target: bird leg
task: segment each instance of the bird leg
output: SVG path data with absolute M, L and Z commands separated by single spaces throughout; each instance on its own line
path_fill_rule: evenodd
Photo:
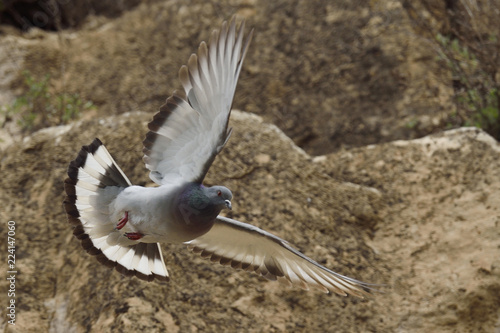
M 123 228 L 125 226 L 128 221 L 128 213 L 129 212 L 125 211 L 125 215 L 118 223 L 116 227 L 117 230 L 119 230 Z
M 136 232 L 133 232 L 129 233 L 125 233 L 124 236 L 128 238 L 130 240 L 137 240 L 141 239 L 144 235 L 140 233 Z

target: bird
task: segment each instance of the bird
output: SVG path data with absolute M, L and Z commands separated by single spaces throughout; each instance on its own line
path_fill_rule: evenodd
M 168 281 L 170 277 L 162 253 L 160 243 L 185 244 L 189 250 L 211 261 L 237 269 L 253 272 L 267 279 L 281 282 L 307 290 L 314 288 L 326 293 L 333 292 L 341 296 L 351 295 L 362 298 L 369 296 L 374 285 L 339 274 L 327 268 L 298 251 L 287 241 L 257 227 L 220 215 L 222 210 L 232 210 L 232 192 L 225 186 L 204 186 L 203 181 L 213 161 L 227 143 L 232 131 L 228 124 L 236 86 L 254 30 L 245 35 L 245 20 L 238 22 L 234 16 L 229 22 L 223 21 L 221 28 L 212 31 L 208 44 L 202 41 L 197 50 L 180 69 L 179 76 L 184 91 L 175 90 L 147 125 L 149 130 L 143 142 L 143 160 L 155 187 L 145 187 L 133 185 L 100 140 L 96 137 L 91 144 L 82 147 L 75 159 L 70 162 L 64 184 L 66 195 L 63 204 L 74 235 L 89 254 L 95 256 L 99 262 L 127 276 L 133 276 L 146 281 Z

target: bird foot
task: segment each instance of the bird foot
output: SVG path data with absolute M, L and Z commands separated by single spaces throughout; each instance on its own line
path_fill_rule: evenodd
M 119 230 L 123 228 L 126 224 L 128 221 L 128 212 L 125 212 L 125 216 L 119 221 L 116 227 L 117 230 Z
M 129 233 L 125 233 L 124 236 L 128 238 L 130 240 L 137 240 L 141 239 L 144 235 L 140 233 L 136 232 L 133 232 Z

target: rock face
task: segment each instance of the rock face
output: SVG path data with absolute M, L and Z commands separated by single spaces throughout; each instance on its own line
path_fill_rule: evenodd
M 381 219 L 373 238 L 366 242 L 380 257 L 390 259 L 384 262 L 391 272 L 390 284 L 392 288 L 389 297 L 393 316 L 398 317 L 396 327 L 405 332 L 491 332 L 500 328 L 500 279 L 500 262 L 498 255 L 500 240 L 500 165 L 499 161 L 500 145 L 492 138 L 483 132 L 474 128 L 463 128 L 411 141 L 397 141 L 392 143 L 352 150 L 328 156 L 326 162 L 336 176 L 357 183 L 375 187 L 384 194 L 384 208 L 378 215 Z
M 9 220 L 16 222 L 16 326 L 7 324 L 6 296 L 11 284 L 6 280 L 8 243 L 1 241 L 0 330 L 7 332 L 388 332 L 500 332 L 500 210 L 500 147 L 491 137 L 473 128 L 458 129 L 405 142 L 444 127 L 452 113 L 453 80 L 449 68 L 437 66 L 431 48 L 416 35 L 400 1 L 274 1 L 250 0 L 221 2 L 148 0 L 134 7 L 138 0 L 113 2 L 124 5 L 116 19 L 92 16 L 74 18 L 81 28 L 52 34 L 35 29 L 25 33 L 0 25 L 0 105 L 8 104 L 24 93 L 21 72 L 28 69 L 36 78 L 51 74 L 50 93 L 77 93 L 97 106 L 69 125 L 44 129 L 22 140 L 13 115 L 0 114 L 0 235 L 6 240 Z M 135 185 L 152 185 L 140 157 L 147 123 L 168 95 L 180 85 L 176 73 L 202 39 L 207 39 L 211 30 L 236 13 L 256 29 L 236 94 L 235 107 L 257 114 L 234 112 L 230 123 L 235 128 L 230 142 L 215 162 L 206 180 L 208 185 L 223 184 L 235 194 L 230 217 L 259 226 L 286 239 L 309 256 L 338 272 L 366 282 L 386 285 L 369 301 L 286 288 L 253 275 L 212 264 L 177 246 L 162 246 L 172 280 L 167 283 L 147 283 L 107 269 L 86 253 L 72 235 L 62 205 L 67 165 L 84 145 L 99 137 Z
M 232 217 L 261 227 L 287 239 L 308 255 L 336 271 L 364 281 L 387 285 L 369 301 L 286 288 L 250 274 L 215 265 L 193 255 L 181 246 L 164 246 L 164 255 L 171 274 L 169 283 L 149 283 L 133 278 L 127 278 L 105 267 L 83 251 L 72 235 L 62 207 L 63 185 L 67 164 L 76 155 L 80 145 L 88 144 L 96 135 L 102 140 L 134 184 L 150 185 L 141 157 L 141 142 L 152 114 L 136 112 L 112 117 L 78 121 L 71 125 L 41 130 L 22 142 L 11 145 L 1 154 L 0 165 L 1 234 L 7 235 L 6 220 L 16 221 L 17 311 L 16 327 L 6 324 L 6 306 L 1 307 L 0 326 L 8 332 L 160 331 L 173 332 L 220 331 L 283 331 L 410 332 L 490 332 L 497 328 L 500 315 L 500 263 L 498 259 L 500 190 L 500 147 L 493 139 L 477 129 L 460 129 L 412 141 L 401 141 L 340 152 L 312 159 L 275 127 L 250 114 L 234 112 L 232 116 L 233 136 L 209 172 L 207 183 L 227 185 L 234 193 Z M 9 285 L 4 278 L 0 283 L 0 292 L 5 296 Z M 1 242 L 0 250 L 6 254 L 6 242 Z M 0 267 L 5 272 L 7 262 L 3 260 Z
M 449 68 L 437 62 L 434 48 L 414 31 L 410 20 L 399 0 L 367 1 L 322 1 L 296 0 L 276 1 L 254 0 L 212 2 L 193 0 L 188 5 L 181 1 L 147 0 L 128 12 L 122 10 L 135 4 L 137 0 L 109 1 L 76 1 L 89 5 L 116 3 L 116 12 L 123 14 L 114 20 L 98 16 L 88 16 L 79 29 L 48 33 L 35 29 L 24 35 L 0 25 L 0 97 L 13 88 L 22 94 L 22 70 L 29 70 L 36 79 L 51 74 L 51 92 L 78 93 L 83 100 L 91 100 L 97 107 L 96 112 L 102 117 L 137 110 L 152 112 L 180 85 L 176 74 L 202 40 L 208 40 L 211 31 L 233 15 L 246 18 L 248 26 L 255 28 L 255 34 L 244 65 L 236 93 L 235 108 L 261 115 L 267 122 L 274 123 L 298 144 L 311 154 L 317 155 L 335 151 L 341 147 L 354 147 L 396 140 L 420 137 L 454 123 L 449 119 L 453 113 L 453 79 Z M 11 85 L 5 79 L 14 75 Z M 71 1 L 71 9 L 78 7 Z
M 124 0 L 119 2 L 110 0 L 83 0 L 63 1 L 40 0 L 33 2 L 28 2 L 21 0 L 12 0 L 3 3 L 0 9 L 0 23 L 12 25 L 24 30 L 34 27 L 40 28 L 46 30 L 57 30 L 76 27 L 84 22 L 85 18 L 90 14 L 101 15 L 108 17 L 115 17 L 127 10 L 136 6 L 141 0 Z

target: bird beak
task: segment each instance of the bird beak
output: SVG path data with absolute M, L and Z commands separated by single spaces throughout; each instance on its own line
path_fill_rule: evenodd
M 230 210 L 232 210 L 232 206 L 230 201 L 229 200 L 225 200 L 226 207 Z

